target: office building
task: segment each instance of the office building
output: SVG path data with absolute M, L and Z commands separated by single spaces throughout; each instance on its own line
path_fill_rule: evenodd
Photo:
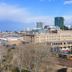
M 60 29 L 64 30 L 64 18 L 62 17 L 55 17 L 55 26 L 60 27 Z
M 42 29 L 43 27 L 43 22 L 37 22 L 36 24 L 36 28 L 38 28 Z

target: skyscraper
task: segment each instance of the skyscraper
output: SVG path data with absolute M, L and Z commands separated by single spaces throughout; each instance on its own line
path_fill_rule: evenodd
M 43 26 L 43 22 L 37 22 L 36 24 L 36 28 L 41 28 L 42 30 Z
M 55 26 L 60 27 L 60 29 L 62 29 L 63 31 L 64 27 L 64 18 L 62 17 L 55 17 Z

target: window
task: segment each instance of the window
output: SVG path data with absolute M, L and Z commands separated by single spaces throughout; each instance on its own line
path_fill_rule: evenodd
M 52 45 L 62 45 L 61 41 L 60 43 L 55 42 L 57 43 L 52 43 Z
M 67 47 L 70 48 L 70 46 Z
M 49 42 L 47 42 L 47 45 L 51 45 L 51 43 Z
M 65 41 L 64 44 L 66 44 Z
M 72 44 L 72 42 L 67 42 L 67 44 Z
M 65 49 L 67 48 L 65 47 L 64 47 Z

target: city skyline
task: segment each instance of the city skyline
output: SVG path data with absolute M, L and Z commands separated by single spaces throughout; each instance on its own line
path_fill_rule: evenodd
M 13 23 L 14 25 L 15 23 L 15 29 L 16 27 L 19 28 L 19 27 L 23 28 L 24 25 L 24 28 L 31 27 L 29 28 L 35 27 L 35 22 L 40 21 L 44 22 L 46 24 L 50 25 L 54 25 L 54 17 L 61 16 L 65 18 L 65 25 L 72 25 L 72 9 L 71 11 L 72 5 L 72 0 L 0 0 L 0 26 L 2 26 L 3 29 L 3 26 L 4 26 L 5 29 L 5 25 L 1 25 L 3 24 L 5 21 L 7 25 L 8 22 L 8 25 Z

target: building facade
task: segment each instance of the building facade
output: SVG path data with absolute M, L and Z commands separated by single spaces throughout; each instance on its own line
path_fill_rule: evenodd
M 72 31 L 68 30 L 63 30 L 65 31 L 61 30 L 57 32 L 52 32 L 44 33 L 36 34 L 34 38 L 34 42 L 37 43 L 46 43 L 52 48 L 54 48 L 59 49 L 57 48 L 62 49 L 68 49 L 66 48 L 72 49 Z
M 55 17 L 55 26 L 60 27 L 60 29 L 64 30 L 64 18 L 62 17 Z
M 36 24 L 36 28 L 41 28 L 42 30 L 43 26 L 43 22 L 37 22 Z

